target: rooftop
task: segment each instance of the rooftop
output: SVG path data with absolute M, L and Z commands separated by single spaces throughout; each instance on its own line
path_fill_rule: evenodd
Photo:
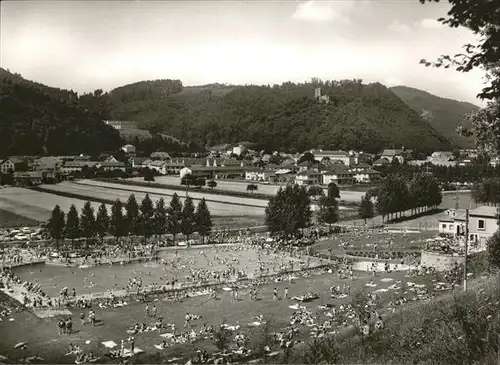
M 487 217 L 496 218 L 498 214 L 499 210 L 499 208 L 494 206 L 481 206 L 475 209 L 474 209 L 469 212 L 469 215 L 474 216 L 483 216 Z

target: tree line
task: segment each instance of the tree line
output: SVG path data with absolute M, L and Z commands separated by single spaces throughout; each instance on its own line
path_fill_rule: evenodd
M 178 195 L 174 193 L 168 207 L 162 197 L 154 204 L 147 193 L 139 205 L 133 193 L 124 205 L 118 198 L 113 204 L 110 215 L 105 204 L 101 204 L 96 213 L 88 200 L 79 214 L 74 204 L 72 205 L 66 215 L 57 204 L 54 208 L 47 226 L 51 238 L 55 240 L 57 245 L 62 238 L 74 240 L 82 237 L 86 239 L 87 244 L 97 238 L 101 240 L 107 235 L 112 235 L 117 239 L 129 236 L 143 236 L 145 241 L 154 235 L 159 236 L 171 234 L 175 240 L 177 235 L 183 234 L 188 242 L 190 237 L 196 232 L 202 237 L 203 241 L 211 232 L 213 225 L 211 214 L 204 198 L 199 202 L 196 208 L 191 197 L 186 197 L 183 205 Z
M 311 209 L 311 201 L 317 204 L 316 218 L 318 223 L 331 225 L 339 221 L 339 209 L 337 200 L 340 196 L 339 187 L 334 183 L 329 183 L 326 195 L 321 187 L 317 186 L 308 187 L 289 184 L 279 190 L 275 196 L 271 198 L 265 212 L 265 222 L 271 234 L 286 239 L 297 237 L 302 229 L 309 227 L 312 222 L 313 213 Z M 391 219 L 403 215 L 405 211 L 412 210 L 412 214 L 417 214 L 440 205 L 442 201 L 442 192 L 436 179 L 428 174 L 422 173 L 414 175 L 410 181 L 399 175 L 391 175 L 385 178 L 378 187 L 372 189 L 363 196 L 358 207 L 358 216 L 362 219 L 366 220 L 374 217 L 376 207 L 378 212 L 384 220 L 387 216 Z M 373 200 L 377 200 L 375 206 Z
M 380 172 L 382 177 L 392 174 L 399 174 L 404 176 L 409 179 L 416 173 L 432 172 L 432 175 L 444 186 L 446 183 L 457 182 L 461 183 L 478 181 L 484 178 L 495 177 L 500 177 L 500 166 L 495 166 L 489 165 L 487 160 L 480 158 L 482 159 L 473 159 L 470 164 L 463 166 L 441 166 L 428 163 L 418 166 L 405 163 L 401 164 L 396 160 L 391 164 L 374 168 Z
M 442 194 L 441 189 L 437 181 L 432 175 L 424 173 L 419 173 L 414 175 L 409 182 L 405 177 L 398 175 L 390 175 L 385 178 L 378 187 L 368 194 L 368 196 L 376 196 L 377 201 L 376 206 L 384 221 L 385 217 L 393 218 L 394 217 L 401 217 L 407 209 L 412 211 L 412 215 L 432 208 L 434 209 L 442 203 Z

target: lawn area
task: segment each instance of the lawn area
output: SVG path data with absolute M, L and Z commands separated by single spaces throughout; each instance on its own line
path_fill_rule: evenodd
M 6 210 L 0 208 L 0 228 L 24 227 L 25 226 L 38 226 L 38 221 Z
M 435 236 L 435 232 L 403 233 L 394 233 L 370 231 L 368 232 L 350 232 L 337 235 L 333 238 L 315 243 L 312 247 L 313 252 L 328 254 L 330 248 L 333 254 L 343 254 L 344 250 L 341 246 L 341 242 L 350 242 L 347 246 L 347 250 L 369 251 L 373 251 L 373 245 L 377 243 L 377 251 L 417 250 L 421 249 L 425 240 Z

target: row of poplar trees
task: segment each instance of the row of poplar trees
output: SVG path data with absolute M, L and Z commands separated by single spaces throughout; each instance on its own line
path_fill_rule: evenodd
M 390 175 L 385 178 L 375 192 L 377 199 L 377 210 L 384 220 L 386 216 L 390 219 L 403 216 L 405 211 L 411 210 L 412 215 L 431 209 L 435 209 L 442 203 L 442 194 L 441 189 L 437 181 L 432 175 L 425 173 L 420 173 L 414 175 L 409 182 L 405 177 L 398 175 Z
M 183 205 L 177 193 L 173 195 L 169 205 L 165 206 L 165 202 L 162 197 L 154 204 L 147 193 L 139 205 L 134 195 L 131 194 L 124 206 L 118 199 L 112 204 L 110 216 L 106 206 L 103 202 L 95 215 L 90 202 L 86 202 L 79 215 L 76 208 L 73 204 L 66 215 L 58 205 L 55 206 L 47 226 L 50 236 L 58 243 L 63 237 L 73 240 L 84 237 L 87 243 L 98 236 L 101 240 L 108 235 L 112 235 L 117 239 L 128 236 L 143 236 L 145 240 L 155 235 L 159 236 L 171 233 L 175 241 L 177 234 L 183 234 L 188 241 L 191 235 L 197 232 L 203 239 L 210 234 L 213 224 L 205 199 L 200 200 L 196 208 L 191 197 L 185 198 Z

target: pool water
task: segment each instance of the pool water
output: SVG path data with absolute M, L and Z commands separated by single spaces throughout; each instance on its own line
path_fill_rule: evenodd
M 203 249 L 190 249 L 175 251 L 163 251 L 160 255 L 160 260 L 164 259 L 165 264 L 160 261 L 153 261 L 135 262 L 121 265 L 117 264 L 111 265 L 107 264 L 86 268 L 58 266 L 40 264 L 18 267 L 13 269 L 14 273 L 23 280 L 40 284 L 43 291 L 52 297 L 58 296 L 61 290 L 66 286 L 70 293 L 74 287 L 77 295 L 105 292 L 111 290 L 123 290 L 127 285 L 131 277 L 142 278 L 143 288 L 152 284 L 163 285 L 168 281 L 176 279 L 180 282 L 186 282 L 186 278 L 190 273 L 190 268 L 195 270 L 204 269 L 212 271 L 227 269 L 229 264 L 237 270 L 244 270 L 251 279 L 255 271 L 259 268 L 257 251 L 252 249 L 236 250 L 220 250 L 212 248 Z M 289 262 L 289 258 L 282 259 L 272 255 L 261 254 L 261 261 L 271 274 L 278 272 L 281 264 Z M 298 268 L 300 263 L 296 262 L 294 267 Z M 175 266 L 171 265 L 175 261 Z

